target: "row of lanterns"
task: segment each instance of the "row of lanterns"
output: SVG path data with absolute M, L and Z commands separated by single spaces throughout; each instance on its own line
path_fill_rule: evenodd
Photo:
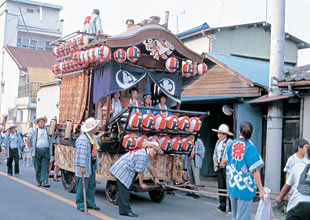
M 182 65 L 182 72 L 183 76 L 187 78 L 192 77 L 198 75 L 196 74 L 202 75 L 206 73 L 208 69 L 206 64 L 204 63 L 200 63 L 200 64 L 193 62 L 184 62 Z M 177 71 L 178 67 L 179 67 L 179 63 L 178 59 L 172 56 L 166 60 L 165 66 L 168 72 L 172 73 L 176 71 Z
M 127 134 L 129 135 L 125 135 L 122 141 L 122 145 L 125 149 L 125 150 L 129 151 L 137 149 L 141 149 L 144 142 L 149 141 L 153 142 L 157 142 L 162 150 L 165 152 L 188 152 L 192 150 L 194 146 L 194 144 L 195 136 L 193 135 L 187 136 L 189 137 L 182 138 L 178 136 L 172 137 L 172 138 L 166 135 L 162 136 L 154 136 L 148 137 L 144 135 L 140 136 L 139 136 L 135 134 Z
M 84 47 L 89 45 L 91 40 L 89 36 L 85 35 L 82 35 L 72 40 L 69 40 L 54 47 L 52 51 L 54 56 L 57 58 L 62 58 L 60 57 L 68 56 L 73 53 L 80 50 Z
M 58 58 L 69 56 L 63 60 L 65 61 L 59 62 L 52 66 L 52 70 L 54 74 L 61 74 L 79 70 L 87 67 L 91 63 L 105 62 L 111 60 L 112 55 L 110 47 L 104 45 L 84 50 L 81 50 L 83 46 L 88 46 L 90 42 L 90 38 L 84 35 L 80 36 L 72 41 L 68 41 L 57 46 L 53 50 L 53 54 Z M 114 51 L 113 56 L 114 60 L 120 64 L 124 63 L 127 60 L 133 63 L 137 62 L 141 55 L 140 49 L 136 46 L 131 46 L 125 51 L 124 49 L 120 48 Z M 202 75 L 206 73 L 208 69 L 206 63 L 184 62 L 182 65 L 182 72 L 183 76 L 187 78 L 192 77 L 198 74 Z M 166 60 L 165 65 L 167 71 L 171 73 L 176 72 L 179 67 L 179 62 L 176 57 L 172 56 Z
M 188 116 L 184 116 L 178 117 L 176 115 L 172 115 L 167 117 L 165 115 L 161 114 L 156 115 L 156 116 L 150 113 L 142 116 L 139 112 L 134 112 L 131 116 L 129 120 L 129 124 L 128 124 L 131 129 L 136 130 L 140 128 L 147 130 L 155 129 L 156 131 L 160 131 L 167 130 L 172 132 L 174 131 L 178 131 L 194 133 L 199 131 L 201 127 L 201 120 L 197 117 L 193 117 L 189 118 Z

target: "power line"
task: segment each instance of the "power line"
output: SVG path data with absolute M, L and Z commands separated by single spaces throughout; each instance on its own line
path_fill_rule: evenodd
M 220 26 L 220 25 L 222 21 L 223 12 L 225 3 L 225 0 L 223 0 L 222 3 L 221 13 L 218 26 Z

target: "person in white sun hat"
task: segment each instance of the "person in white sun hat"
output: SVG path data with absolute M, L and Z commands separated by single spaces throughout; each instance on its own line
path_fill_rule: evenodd
M 76 154 L 75 169 L 77 189 L 76 196 L 76 201 L 77 209 L 83 212 L 85 211 L 84 204 L 83 190 L 82 179 L 84 175 L 85 188 L 86 190 L 86 203 L 88 209 L 100 210 L 100 208 L 96 205 L 95 201 L 96 181 L 96 170 L 98 166 L 97 155 L 97 148 L 99 148 L 99 145 L 95 135 L 97 132 L 100 121 L 93 118 L 88 118 L 83 124 L 81 128 L 82 133 L 77 140 L 75 145 L 76 147 Z
M 129 192 L 131 189 L 136 176 L 138 176 L 139 184 L 142 189 L 146 189 L 149 187 L 143 182 L 144 172 L 148 169 L 153 178 L 154 184 L 160 184 L 157 174 L 154 168 L 151 166 L 149 158 L 153 158 L 157 154 L 163 154 L 163 152 L 159 146 L 158 142 L 143 142 L 143 149 L 137 149 L 129 152 L 125 154 L 116 161 L 110 169 L 110 173 L 116 178 L 117 185 L 119 192 L 118 202 L 119 210 L 119 214 L 124 216 L 135 217 L 139 216 L 133 212 L 129 204 L 130 194 Z
M 219 193 L 224 193 L 224 192 L 220 190 L 226 190 L 227 186 L 226 185 L 226 165 L 225 161 L 226 155 L 226 150 L 232 141 L 228 136 L 234 136 L 232 135 L 234 134 L 229 131 L 229 127 L 225 124 L 221 124 L 218 129 L 213 129 L 211 130 L 217 133 L 218 140 L 215 147 L 213 157 L 214 171 L 217 172 L 217 176 Z M 226 196 L 219 196 L 219 202 L 220 204 L 217 210 L 221 212 L 226 212 Z M 230 214 L 231 210 L 231 203 L 229 198 L 228 197 L 229 205 L 229 209 L 228 211 Z

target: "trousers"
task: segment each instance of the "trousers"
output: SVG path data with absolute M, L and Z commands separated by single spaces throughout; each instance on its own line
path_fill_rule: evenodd
M 14 161 L 14 173 L 15 175 L 19 174 L 19 157 L 18 148 L 10 148 L 8 149 L 9 151 L 9 157 L 7 158 L 7 162 L 8 174 L 11 175 L 13 174 L 13 159 Z
M 50 161 L 49 148 L 36 148 L 35 157 L 35 164 L 36 180 L 38 183 L 42 183 L 43 182 L 48 183 L 49 164 Z
M 187 163 L 187 169 L 188 179 L 189 183 L 196 185 L 200 185 L 200 169 L 195 166 L 195 161 L 192 159 L 188 158 Z
M 234 198 L 229 198 L 231 199 L 232 211 L 232 220 L 251 220 L 252 200 L 249 201 L 236 199 Z
M 286 217 L 286 220 L 306 220 L 310 219 L 310 211 L 309 213 L 310 206 L 310 202 L 299 202 L 296 206 L 289 210 Z
M 91 170 L 92 168 L 92 172 L 90 176 L 89 177 L 85 177 L 84 179 L 86 194 L 86 199 L 87 207 L 95 207 L 96 205 L 95 201 L 96 183 L 96 168 L 95 170 L 96 165 L 94 164 L 93 164 Z M 76 177 L 77 190 L 76 195 L 76 204 L 78 209 L 84 208 L 84 201 L 83 190 L 82 177 Z
M 125 187 L 123 183 L 121 183 L 117 178 L 116 181 L 119 192 L 118 198 L 119 214 L 127 214 L 131 212 L 132 212 L 132 210 L 129 203 L 130 201 L 130 194 L 129 190 Z
M 227 194 L 221 191 L 220 190 L 225 190 L 227 189 L 226 180 L 226 169 L 220 168 L 219 167 L 217 175 L 218 174 L 217 178 L 218 182 L 218 189 L 220 189 L 218 192 L 224 194 L 222 193 Z M 228 197 L 229 207 L 229 212 L 231 209 L 231 202 L 229 198 L 230 197 L 223 196 L 219 196 L 220 207 L 224 210 L 226 210 L 226 202 Z

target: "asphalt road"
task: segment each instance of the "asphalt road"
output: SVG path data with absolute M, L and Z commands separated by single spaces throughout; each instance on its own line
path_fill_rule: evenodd
M 19 177 L 9 177 L 5 175 L 6 169 L 6 165 L 0 165 L 0 220 L 52 220 L 56 219 L 69 220 L 108 219 L 109 217 L 115 219 L 132 219 L 118 215 L 118 207 L 106 201 L 104 193 L 105 187 L 104 181 L 97 185 L 96 200 L 97 205 L 102 209 L 98 212 L 92 212 L 92 214 L 85 214 L 78 211 L 75 207 L 75 194 L 66 192 L 60 182 L 54 182 L 50 179 L 51 189 L 41 188 L 35 186 L 34 171 L 32 167 L 20 167 L 21 171 Z M 205 197 L 197 199 L 185 196 L 183 192 L 177 192 L 176 195 L 167 195 L 165 199 L 160 203 L 155 203 L 151 201 L 146 193 L 132 194 L 131 199 L 132 210 L 140 216 L 134 219 L 162 220 L 171 220 L 176 219 L 180 220 L 195 219 L 204 219 L 221 220 L 230 219 L 232 218 L 216 211 L 217 204 L 217 200 Z

